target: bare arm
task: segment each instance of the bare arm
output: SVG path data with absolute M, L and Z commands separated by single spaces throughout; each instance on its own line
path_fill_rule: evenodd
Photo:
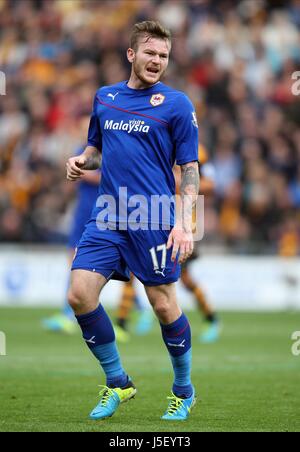
M 190 232 L 192 229 L 192 214 L 193 208 L 196 204 L 197 198 L 199 192 L 199 188 L 200 182 L 199 173 L 198 162 L 191 162 L 181 166 L 181 183 L 180 187 L 181 205 L 181 218 L 178 219 L 180 224 L 181 221 L 183 228 L 186 232 Z
M 67 173 L 67 179 L 73 181 L 81 178 L 85 175 L 84 170 L 95 170 L 100 167 L 101 157 L 100 151 L 96 148 L 92 146 L 87 146 L 82 154 L 76 157 L 73 157 L 69 159 L 66 165 Z
M 100 182 L 101 178 L 101 175 L 99 171 L 94 170 L 92 171 L 84 171 L 84 175 L 81 178 L 81 180 L 90 184 L 98 186 Z
M 207 196 L 213 194 L 215 189 L 215 184 L 214 179 L 215 178 L 204 175 L 203 176 L 200 170 L 200 177 L 201 181 L 199 190 L 199 194 Z M 173 171 L 175 179 L 176 189 L 176 193 L 178 194 L 180 193 L 181 179 L 182 181 L 181 172 L 181 167 L 177 165 L 176 165 Z
M 176 261 L 175 260 L 179 250 L 180 252 L 178 263 L 182 263 L 192 254 L 194 245 L 193 243 L 192 224 L 192 216 L 193 208 L 196 204 L 197 198 L 199 191 L 199 175 L 198 162 L 191 162 L 181 166 L 180 202 L 179 211 L 177 215 L 176 224 L 170 234 L 167 246 L 168 250 L 173 244 L 172 261 Z
M 96 148 L 91 146 L 87 146 L 85 150 L 81 156 L 79 157 L 83 157 L 85 158 L 85 162 L 82 167 L 82 169 L 87 170 L 95 170 L 99 168 L 100 166 L 101 159 L 101 155 L 100 151 Z

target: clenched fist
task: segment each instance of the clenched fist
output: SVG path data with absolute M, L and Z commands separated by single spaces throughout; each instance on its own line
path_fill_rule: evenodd
M 66 165 L 67 175 L 67 179 L 71 181 L 75 181 L 81 178 L 84 174 L 84 173 L 83 169 L 87 161 L 86 157 L 84 156 L 79 156 L 77 157 L 73 157 L 69 159 Z

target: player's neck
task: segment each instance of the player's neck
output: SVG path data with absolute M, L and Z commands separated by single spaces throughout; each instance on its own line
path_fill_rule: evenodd
M 156 85 L 160 82 L 159 81 L 154 84 L 149 84 L 137 77 L 135 73 L 132 73 L 129 80 L 128 79 L 127 85 L 129 88 L 139 90 L 151 88 L 151 87 Z

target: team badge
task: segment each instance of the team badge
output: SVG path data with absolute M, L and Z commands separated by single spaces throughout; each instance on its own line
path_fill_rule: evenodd
M 160 105 L 164 102 L 165 98 L 166 97 L 161 94 L 155 94 L 151 97 L 150 101 L 151 105 L 155 107 L 156 106 Z

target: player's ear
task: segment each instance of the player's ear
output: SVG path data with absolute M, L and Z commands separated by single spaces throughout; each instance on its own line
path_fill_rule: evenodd
M 135 51 L 133 49 L 129 48 L 127 51 L 127 57 L 129 62 L 132 63 L 134 62 L 135 56 Z

